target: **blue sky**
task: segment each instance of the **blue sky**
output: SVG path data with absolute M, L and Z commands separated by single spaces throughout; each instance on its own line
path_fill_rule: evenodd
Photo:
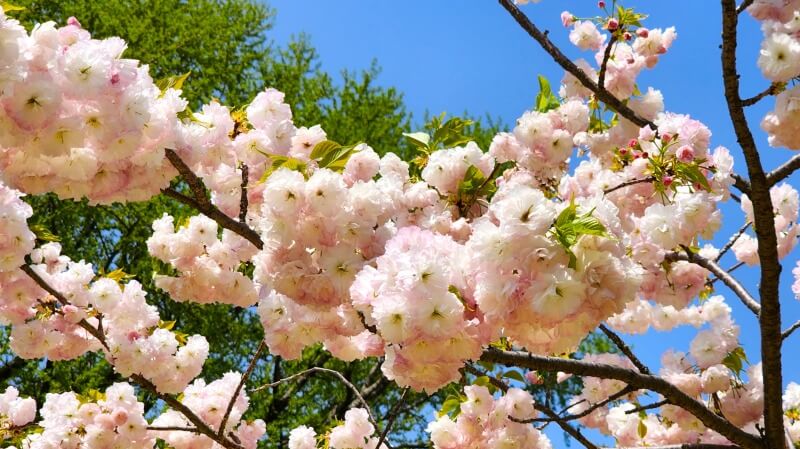
M 496 1 L 438 1 L 424 0 L 386 1 L 355 1 L 269 0 L 279 15 L 270 37 L 280 44 L 288 42 L 293 34 L 307 33 L 320 55 L 323 69 L 332 72 L 348 69 L 367 68 L 375 58 L 383 70 L 378 82 L 404 92 L 407 106 L 419 124 L 426 111 L 459 114 L 466 111 L 477 116 L 488 114 L 510 124 L 531 106 L 537 92 L 536 75 L 543 74 L 555 83 L 563 73 Z M 662 90 L 668 111 L 688 114 L 704 122 L 712 131 L 712 147 L 723 145 L 736 155 L 736 172 L 747 172 L 728 117 L 723 95 L 719 51 L 721 23 L 719 2 L 707 0 L 671 0 L 666 2 L 630 1 L 624 5 L 651 15 L 644 23 L 649 28 L 675 26 L 679 35 L 672 48 L 655 69 L 644 73 L 638 80 L 643 92 L 649 86 Z M 539 4 L 524 6 L 524 10 L 539 27 L 550 31 L 551 38 L 572 57 L 592 58 L 590 53 L 582 53 L 569 44 L 566 31 L 560 24 L 559 13 L 566 8 L 578 16 L 596 15 L 598 11 L 595 1 L 566 1 L 544 0 Z M 762 37 L 758 24 L 745 14 L 740 25 L 739 63 L 743 97 L 750 97 L 768 86 L 755 64 Z M 643 337 L 628 338 L 638 355 L 651 367 L 658 367 L 660 355 L 669 347 L 688 351 L 688 344 L 695 332 L 692 328 L 666 334 L 653 332 Z M 768 170 L 794 155 L 790 150 L 770 148 L 758 124 L 775 100 L 769 98 L 746 111 Z M 751 361 L 760 360 L 756 319 L 724 287 L 717 290 L 726 296 L 742 329 L 742 341 Z M 791 293 L 791 271 L 797 259 L 797 251 L 785 260 L 782 281 L 783 329 L 800 317 L 800 304 Z M 737 204 L 723 206 L 723 228 L 714 241 L 719 247 L 744 223 Z M 784 355 L 784 382 L 800 379 L 800 359 Z M 740 270 L 740 276 L 751 293 L 757 293 L 757 279 L 755 270 Z M 784 353 L 790 353 L 800 339 L 800 331 L 788 343 Z M 563 441 L 557 433 L 551 434 L 557 447 L 563 446 Z M 721 264 L 726 267 L 736 262 L 728 255 Z M 789 180 L 794 186 L 799 185 L 795 177 Z

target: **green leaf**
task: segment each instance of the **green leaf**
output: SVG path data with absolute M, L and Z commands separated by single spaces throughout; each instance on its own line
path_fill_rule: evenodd
M 484 386 L 492 393 L 496 392 L 499 389 L 493 384 L 492 384 L 491 380 L 488 376 L 484 375 L 476 378 L 472 383 L 472 385 Z
M 738 347 L 727 354 L 725 358 L 723 359 L 722 364 L 730 369 L 734 374 L 738 378 L 739 378 L 745 362 L 749 363 L 746 356 L 744 349 L 742 347 Z
M 175 319 L 170 321 L 159 321 L 158 326 L 159 329 L 172 330 L 176 323 Z
M 459 182 L 458 191 L 460 197 L 470 196 L 474 196 L 486 181 L 486 178 L 478 167 L 470 165 L 465 173 L 464 178 Z
M 40 224 L 34 224 L 29 226 L 29 228 L 35 235 L 37 240 L 48 242 L 59 242 L 60 238 L 51 232 L 44 226 Z
M 356 147 L 362 143 L 356 143 L 356 144 L 345 146 L 341 146 L 335 150 L 331 150 L 319 159 L 318 163 L 321 168 L 327 168 L 340 171 L 344 168 L 349 157 L 356 152 Z
M 647 433 L 648 430 L 646 425 L 643 420 L 640 420 L 637 428 L 637 432 L 638 436 L 642 439 L 646 437 Z
M 527 382 L 525 378 L 519 371 L 515 370 L 508 370 L 508 371 L 503 372 L 502 377 L 518 381 L 523 383 Z
M 605 226 L 596 218 L 592 216 L 593 210 L 582 215 L 578 216 L 577 211 L 577 206 L 572 198 L 569 205 L 565 207 L 556 219 L 551 230 L 551 234 L 560 245 L 562 246 L 569 257 L 569 267 L 575 269 L 577 266 L 577 257 L 571 249 L 582 235 L 592 235 L 608 237 Z
M 105 274 L 104 277 L 111 279 L 119 283 L 135 278 L 135 275 L 129 274 L 121 269 L 117 269 Z
M 309 157 L 313 160 L 319 160 L 329 154 L 342 148 L 342 145 L 336 142 L 329 140 L 324 140 L 324 141 L 317 143 L 314 147 Z
M 538 81 L 540 89 L 538 95 L 537 93 L 535 108 L 538 112 L 545 112 L 560 107 L 560 100 L 553 94 L 549 81 L 542 75 L 538 75 Z
M 437 414 L 439 418 L 446 415 L 451 415 L 452 418 L 455 418 L 460 412 L 460 406 L 462 401 L 460 397 L 452 395 L 449 395 L 444 401 L 440 410 Z
M 430 137 L 427 133 L 421 132 L 417 132 L 413 133 L 403 133 L 403 136 L 414 146 L 418 148 L 426 151 L 429 149 Z
M 176 90 L 181 89 L 186 79 L 190 76 L 191 72 L 187 72 L 180 75 L 175 75 L 164 78 L 157 80 L 155 84 L 160 89 L 162 96 L 169 88 L 176 89 Z
M 287 156 L 268 153 L 258 151 L 261 153 L 270 158 L 272 162 L 271 166 L 265 171 L 260 180 L 259 183 L 264 183 L 273 172 L 281 168 L 298 171 L 305 175 L 306 163 L 298 159 Z

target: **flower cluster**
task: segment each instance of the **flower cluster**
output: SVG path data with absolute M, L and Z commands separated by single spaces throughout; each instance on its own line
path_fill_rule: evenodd
M 0 13 L 0 33 L 3 44 L 0 62 L 0 172 L 8 185 L 28 193 L 54 192 L 62 198 L 80 199 L 87 196 L 93 204 L 147 199 L 166 187 L 175 173 L 164 156 L 164 148 L 171 145 L 177 123 L 176 114 L 185 108 L 186 103 L 175 90 L 160 91 L 149 75 L 147 66 L 140 66 L 136 60 L 121 58 L 127 44 L 119 38 L 93 39 L 73 17 L 60 29 L 52 22 L 40 24 L 29 35 L 18 22 Z
M 196 380 L 183 391 L 182 403 L 212 429 L 219 430 L 229 404 L 242 378 L 240 373 L 228 372 L 220 379 L 207 384 L 201 379 Z M 263 420 L 246 421 L 242 419 L 249 405 L 249 398 L 245 392 L 241 391 L 234 402 L 229 416 L 226 422 L 224 435 L 235 435 L 244 449 L 255 449 L 257 442 L 266 432 L 266 426 Z M 155 431 L 157 435 L 175 449 L 218 449 L 222 447 L 207 436 L 185 431 Z M 183 414 L 174 410 L 167 410 L 152 422 L 155 427 L 188 427 L 192 425 Z
M 173 300 L 203 303 L 218 302 L 247 307 L 257 302 L 257 290 L 252 280 L 237 270 L 240 264 L 251 259 L 257 251 L 253 245 L 238 235 L 228 230 L 222 230 L 222 239 L 218 238 L 219 229 L 216 222 L 205 216 L 199 215 L 189 218 L 188 223 L 176 232 L 173 217 L 166 214 L 152 224 L 154 233 L 147 241 L 149 254 L 169 264 L 179 272 L 179 277 L 159 276 L 154 277 L 156 286 L 167 291 Z
M 524 448 L 551 449 L 550 440 L 532 425 L 518 422 L 535 418 L 537 413 L 534 407 L 534 401 L 530 394 L 523 390 L 511 387 L 502 397 L 495 399 L 486 387 L 473 385 L 463 388 L 467 398 L 460 406 L 460 412 L 455 420 L 444 414 L 429 424 L 427 430 L 431 435 L 431 440 L 435 449 L 454 449 L 470 447 L 495 448 L 509 448 L 520 449 Z
M 349 409 L 345 414 L 345 422 L 334 427 L 326 436 L 328 444 L 324 446 L 333 449 L 386 449 L 387 445 L 383 444 L 378 448 L 379 439 L 374 434 L 376 429 L 370 420 L 367 410 L 362 408 Z M 288 445 L 289 449 L 317 449 L 317 436 L 315 431 L 307 426 L 299 426 L 290 432 Z
M 476 309 L 466 275 L 465 248 L 448 237 L 414 227 L 404 227 L 387 243 L 385 254 L 377 258 L 375 268 L 368 266 L 359 273 L 351 291 L 355 307 L 365 315 L 367 324 L 375 327 L 385 343 L 386 359 L 382 367 L 384 374 L 401 385 L 433 392 L 460 376 L 459 371 L 465 360 L 476 359 L 480 354 L 482 345 L 488 343 L 488 329 L 482 325 L 480 313 Z
M 33 213 L 32 208 L 21 200 L 21 194 L 17 191 L 9 188 L 0 182 L 0 227 L 3 231 L 0 235 L 0 279 L 2 279 L 2 273 L 18 269 L 24 262 L 24 257 L 33 250 L 35 243 L 35 236 L 28 228 L 26 220 L 31 217 Z M 4 283 L 0 282 L 0 292 Z
M 24 426 L 34 420 L 36 416 L 36 401 L 31 398 L 23 398 L 19 396 L 19 392 L 14 386 L 8 386 L 4 392 L 0 396 L 0 429 L 19 427 Z
M 12 350 L 22 358 L 47 357 L 52 360 L 63 360 L 75 358 L 88 351 L 104 349 L 109 360 L 120 374 L 127 376 L 138 373 L 150 380 L 163 392 L 178 393 L 200 372 L 208 352 L 208 344 L 204 337 L 195 334 L 182 342 L 179 335 L 165 328 L 159 327 L 159 316 L 156 308 L 146 303 L 146 293 L 136 280 L 120 286 L 117 280 L 104 277 L 97 279 L 90 264 L 75 262 L 60 254 L 60 244 L 49 243 L 33 251 L 31 257 L 34 264 L 31 268 L 51 287 L 62 294 L 64 302 L 48 294 L 22 271 L 11 273 L 9 284 L 5 284 L 0 292 L 1 319 L 12 324 L 10 343 Z M 104 330 L 103 343 L 90 333 L 87 327 Z
M 30 449 L 78 448 L 99 449 L 113 447 L 123 447 L 137 449 L 153 449 L 156 440 L 147 429 L 148 424 L 144 417 L 144 404 L 138 401 L 132 386 L 126 383 L 116 383 L 94 397 L 80 397 L 72 392 L 58 394 L 48 393 L 40 412 L 42 418 L 38 423 L 44 430 L 40 433 L 33 433 L 26 438 L 23 447 Z

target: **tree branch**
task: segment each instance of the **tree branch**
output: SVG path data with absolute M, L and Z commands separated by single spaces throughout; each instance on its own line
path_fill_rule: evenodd
M 751 224 L 750 222 L 746 222 L 729 240 L 722 248 L 717 256 L 714 260 L 715 263 L 719 262 L 719 261 L 724 255 L 727 251 L 731 249 L 738 239 L 744 234 Z
M 789 160 L 766 175 L 767 183 L 770 187 L 785 179 L 791 175 L 797 170 L 800 169 L 800 154 L 797 154 Z
M 738 281 L 714 262 L 694 253 L 687 249 L 685 253 L 670 252 L 665 255 L 665 260 L 670 261 L 687 261 L 703 267 L 712 273 L 735 293 L 742 303 L 752 311 L 757 317 L 761 311 L 761 306 Z
M 240 197 L 240 201 L 239 222 L 244 223 L 246 222 L 246 218 L 248 211 L 248 192 L 249 172 L 249 168 L 244 162 L 241 166 L 242 178 Z
M 618 335 L 603 324 L 599 324 L 599 328 L 608 338 L 612 340 L 615 344 L 626 356 L 641 373 L 647 374 L 651 373 L 645 364 L 638 359 L 627 344 Z
M 262 339 L 245 372 L 242 376 L 238 385 L 228 404 L 227 408 L 219 427 L 218 434 L 220 436 L 224 435 L 224 430 L 231 413 L 234 405 L 243 387 L 252 373 L 262 352 L 263 352 L 266 347 L 264 340 Z
M 565 70 L 571 74 L 585 87 L 594 93 L 596 97 L 607 105 L 621 116 L 640 127 L 648 126 L 656 131 L 657 127 L 653 122 L 642 117 L 608 91 L 600 87 L 582 70 L 576 65 L 557 47 L 551 42 L 545 33 L 541 32 L 511 0 L 497 0 L 504 7 L 524 30 Z
M 655 181 L 655 178 L 651 176 L 645 178 L 639 179 L 628 180 L 608 189 L 604 190 L 604 194 L 609 194 L 615 191 L 629 186 L 638 184 L 643 183 L 649 183 Z
M 588 449 L 598 449 L 598 447 L 590 441 L 577 429 L 568 424 L 567 422 L 560 418 L 558 416 L 552 409 L 542 404 L 536 403 L 534 407 L 560 426 L 563 430 Z
M 263 249 L 263 242 L 257 232 L 245 224 L 230 217 L 222 212 L 210 202 L 207 196 L 205 187 L 203 183 L 180 158 L 175 151 L 166 148 L 165 152 L 168 159 L 181 175 L 181 177 L 189 186 L 193 194 L 193 198 L 189 197 L 171 189 L 163 189 L 162 193 L 197 210 L 210 218 L 216 222 L 222 227 L 236 233 L 250 242 L 259 249 Z
M 762 99 L 767 96 L 779 94 L 783 86 L 779 83 L 772 83 L 768 88 L 753 97 L 741 100 L 742 107 L 746 107 L 751 106 L 755 104 Z
M 753 204 L 755 230 L 758 240 L 758 251 L 761 272 L 759 290 L 761 310 L 759 317 L 761 343 L 762 371 L 764 382 L 764 423 L 766 446 L 771 449 L 783 449 L 785 445 L 784 425 L 781 396 L 783 388 L 781 350 L 782 345 L 779 288 L 781 267 L 778 255 L 772 203 L 769 190 L 770 185 L 764 172 L 758 151 L 744 112 L 740 94 L 739 76 L 736 64 L 738 14 L 748 6 L 747 0 L 737 9 L 735 0 L 721 0 L 722 12 L 722 47 L 721 58 L 725 95 L 729 113 L 737 138 L 745 156 L 751 187 L 750 198 Z
M 789 327 L 789 328 L 782 332 L 782 340 L 784 340 L 788 338 L 793 332 L 799 328 L 800 328 L 800 320 L 799 320 Z
M 381 448 L 389 433 L 399 413 L 399 409 L 403 402 L 409 390 L 409 387 L 406 387 L 402 392 L 400 397 L 397 402 L 393 405 L 392 409 L 388 412 L 386 420 L 387 421 L 386 426 L 381 434 L 377 444 L 375 448 Z
M 708 427 L 716 431 L 734 443 L 748 449 L 763 449 L 760 438 L 744 431 L 710 410 L 703 404 L 685 394 L 674 385 L 662 378 L 641 373 L 633 370 L 610 365 L 589 363 L 582 361 L 543 356 L 517 351 L 503 351 L 495 349 L 486 349 L 482 355 L 480 360 L 535 370 L 550 371 L 559 371 L 579 375 L 619 380 L 638 389 L 646 389 L 659 393 L 673 404 L 682 408 L 696 417 Z

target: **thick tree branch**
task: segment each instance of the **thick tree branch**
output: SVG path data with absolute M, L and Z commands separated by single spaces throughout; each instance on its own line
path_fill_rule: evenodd
M 665 256 L 665 260 L 670 261 L 687 261 L 703 267 L 712 273 L 736 294 L 743 304 L 758 316 L 761 310 L 761 306 L 738 281 L 714 262 L 703 257 L 687 249 L 686 253 L 669 252 Z
M 722 12 L 722 51 L 721 58 L 726 100 L 730 117 L 739 143 L 745 156 L 751 187 L 749 196 L 753 204 L 755 230 L 758 240 L 758 252 L 761 272 L 759 290 L 761 310 L 760 315 L 762 373 L 764 381 L 764 424 L 766 444 L 769 449 L 784 449 L 785 445 L 783 414 L 781 402 L 783 384 L 782 374 L 781 346 L 782 342 L 779 291 L 781 267 L 778 256 L 773 210 L 768 181 L 763 169 L 756 145 L 745 116 L 740 95 L 739 76 L 736 64 L 738 13 L 747 8 L 747 0 L 737 9 L 735 0 L 721 0 Z
M 598 100 L 602 101 L 621 116 L 640 127 L 648 126 L 654 130 L 658 128 L 653 122 L 642 117 L 608 91 L 599 87 L 587 74 L 576 65 L 557 47 L 550 40 L 545 33 L 539 30 L 517 6 L 510 0 L 499 0 L 500 4 L 506 9 L 522 28 L 565 70 L 571 74 L 585 87 L 594 93 Z
M 641 373 L 633 370 L 610 365 L 590 363 L 581 361 L 536 355 L 517 351 L 503 351 L 495 349 L 486 349 L 482 355 L 481 360 L 485 361 L 535 370 L 548 371 L 561 371 L 578 375 L 620 380 L 638 389 L 647 389 L 658 393 L 675 405 L 684 409 L 696 417 L 708 427 L 716 431 L 734 443 L 748 449 L 763 449 L 760 438 L 744 431 L 710 410 L 703 404 L 685 394 L 674 385 L 662 378 Z
M 263 242 L 257 232 L 242 222 L 234 219 L 223 213 L 209 201 L 204 184 L 200 178 L 196 176 L 172 149 L 166 149 L 165 152 L 168 159 L 181 175 L 181 178 L 188 184 L 193 195 L 193 199 L 171 189 L 163 189 L 162 193 L 197 210 L 210 218 L 216 222 L 222 227 L 236 233 L 250 242 L 259 249 L 263 249 Z

